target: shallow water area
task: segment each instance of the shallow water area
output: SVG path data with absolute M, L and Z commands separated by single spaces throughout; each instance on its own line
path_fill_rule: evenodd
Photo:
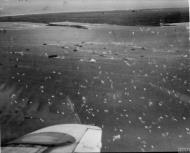
M 23 89 L 17 101 L 10 105 L 20 109 L 17 113 L 13 112 L 9 120 L 5 120 L 1 123 L 5 132 L 2 134 L 4 138 L 13 138 L 42 127 L 54 124 L 63 123 L 74 123 L 78 122 L 75 115 L 79 115 L 80 121 L 84 124 L 91 124 L 99 126 L 103 129 L 103 146 L 102 151 L 177 151 L 178 148 L 189 147 L 190 135 L 190 91 L 189 76 L 190 72 L 189 59 L 189 39 L 188 30 L 186 25 L 167 26 L 121 26 L 101 24 L 95 25 L 79 23 L 86 26 L 90 29 L 82 29 L 73 27 L 55 26 L 48 26 L 44 24 L 22 23 L 0 23 L 0 27 L 7 30 L 5 33 L 0 31 L 0 83 L 6 83 L 8 87 L 15 86 L 16 90 Z

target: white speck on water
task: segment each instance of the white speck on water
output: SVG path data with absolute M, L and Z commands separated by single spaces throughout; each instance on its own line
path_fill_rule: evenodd
M 122 100 L 118 100 L 118 103 L 122 103 Z
M 125 60 L 124 61 L 124 62 L 127 66 L 131 67 L 130 66 L 132 65 Z
M 157 119 L 160 121 L 164 119 L 164 118 L 165 117 L 161 116 Z
M 105 97 L 103 103 L 107 104 L 105 103 L 107 103 L 107 99 Z
M 108 113 L 110 111 L 108 110 L 104 110 L 105 113 Z
M 96 60 L 92 58 L 92 59 L 89 60 L 89 62 L 94 63 L 96 63 Z
M 139 136 L 136 138 L 139 140 L 141 140 L 141 137 Z
M 171 119 L 176 122 L 179 121 L 174 117 L 171 118 Z
M 44 89 L 44 86 L 42 85 L 41 84 L 40 89 Z
M 10 98 L 14 99 L 15 97 L 16 99 L 16 94 L 13 93 Z
M 120 132 L 123 132 L 123 129 L 119 129 Z
M 80 85 L 80 88 L 86 88 L 88 87 L 84 85 Z
M 114 32 L 110 31 L 109 30 L 108 34 L 112 34 Z
M 178 135 L 179 139 L 180 138 L 184 137 L 182 135 Z
M 188 56 L 187 54 L 182 57 L 186 58 L 188 57 Z
M 146 98 L 144 97 L 140 97 L 140 99 L 144 100 Z
M 151 145 L 151 148 L 154 149 L 155 148 L 154 145 Z
M 114 136 L 113 137 L 113 142 L 117 140 L 121 139 L 121 135 L 119 134 Z
M 163 102 L 161 101 L 157 104 L 161 107 L 163 104 Z
M 153 104 L 153 102 L 151 101 L 148 102 L 149 107 L 151 107 Z
M 60 113 L 63 115 L 66 113 L 62 112 Z
M 85 102 L 86 102 L 86 97 L 82 96 L 82 101 Z
M 101 80 L 101 83 L 104 84 L 105 83 L 104 80 Z
M 44 119 L 40 118 L 40 121 L 42 122 L 46 121 Z
M 52 71 L 53 74 L 56 74 L 56 71 Z

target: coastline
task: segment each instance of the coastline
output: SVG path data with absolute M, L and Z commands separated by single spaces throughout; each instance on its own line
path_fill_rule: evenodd
M 162 22 L 163 24 L 174 23 L 189 22 L 189 9 L 187 8 L 165 8 L 161 9 L 143 9 L 141 10 L 113 11 L 89 12 L 80 12 L 62 13 L 58 13 L 38 14 L 24 15 L 12 16 L 0 17 L 0 22 L 27 22 L 40 23 L 44 23 L 48 24 L 52 22 L 71 22 L 88 23 L 109 24 L 121 25 L 130 26 L 144 25 L 145 26 L 159 26 Z

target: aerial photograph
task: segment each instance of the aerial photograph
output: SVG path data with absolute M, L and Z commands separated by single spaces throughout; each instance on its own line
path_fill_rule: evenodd
M 43 153 L 122 152 L 190 152 L 190 47 L 189 4 L 188 0 L 0 0 L 0 139 L 1 144 L 0 153 Z

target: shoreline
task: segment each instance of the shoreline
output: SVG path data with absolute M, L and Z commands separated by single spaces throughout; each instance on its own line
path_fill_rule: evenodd
M 130 26 L 136 26 L 140 25 L 149 26 L 159 26 L 160 24 L 179 23 L 185 22 L 189 22 L 189 12 L 188 8 L 165 8 L 161 9 L 145 9 L 139 10 L 115 11 L 111 11 L 89 12 L 83 12 L 61 13 L 56 13 L 38 14 L 24 15 L 12 16 L 8 16 L 0 17 L 0 22 L 25 22 L 40 23 L 44 23 L 48 24 L 54 22 L 72 22 L 100 24 L 106 24 Z
M 169 9 L 189 9 L 189 7 L 172 7 L 174 8 L 170 7 L 159 7 L 161 8 L 157 7 L 159 8 L 142 8 L 138 9 L 134 8 L 123 10 L 125 9 L 117 10 L 119 9 L 107 10 L 99 10 L 95 11 L 95 10 L 90 11 L 92 10 L 86 11 L 64 11 L 66 12 L 62 11 L 46 12 L 42 13 L 44 12 L 33 13 L 29 14 L 30 13 L 17 14 L 13 15 L 9 14 L 5 15 L 0 15 L 0 18 L 5 17 L 10 17 L 21 16 L 36 15 L 52 14 L 58 14 L 62 13 L 66 14 L 79 13 L 91 13 L 106 12 L 116 12 L 120 11 L 118 12 L 133 11 L 148 10 L 154 10 Z

